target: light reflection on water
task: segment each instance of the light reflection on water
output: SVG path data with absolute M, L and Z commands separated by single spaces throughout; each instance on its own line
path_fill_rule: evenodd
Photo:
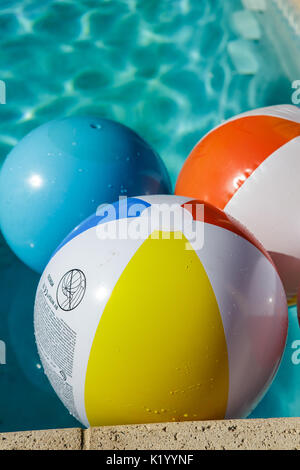
M 240 0 L 204 0 L 117 0 L 43 1 L 33 0 L 5 1 L 0 2 L 0 77 L 6 84 L 6 105 L 0 105 L 0 160 L 4 158 L 11 147 L 30 130 L 50 119 L 77 114 L 94 114 L 118 120 L 137 131 L 157 149 L 166 163 L 174 183 L 185 158 L 201 136 L 224 119 L 248 109 L 267 105 L 290 102 L 290 82 L 264 32 L 260 14 L 246 16 Z M 1 239 L 0 246 L 1 294 L 0 317 L 0 339 L 5 339 L 7 350 L 7 365 L 0 365 L 1 389 L 0 412 L 0 431 L 75 426 L 79 425 L 68 413 L 52 391 L 43 373 L 35 347 L 32 322 L 34 292 L 39 279 L 14 257 Z M 255 416 L 275 416 L 300 413 L 292 383 L 296 386 L 296 365 L 292 370 L 288 353 L 282 364 L 287 372 L 282 372 L 263 402 L 254 413 Z M 240 27 L 237 18 L 242 18 L 244 26 Z M 290 313 L 294 329 L 294 313 Z M 273 393 L 276 384 L 280 393 Z M 290 332 L 289 342 L 295 334 Z M 290 396 L 286 391 L 290 384 Z

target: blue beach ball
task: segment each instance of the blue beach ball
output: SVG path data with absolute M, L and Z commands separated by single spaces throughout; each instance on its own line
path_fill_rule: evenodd
M 121 196 L 132 196 L 142 194 L 169 194 L 171 190 L 171 183 L 166 169 L 159 155 L 140 137 L 132 130 L 121 124 L 105 119 L 88 116 L 84 117 L 78 116 L 55 120 L 38 127 L 23 138 L 7 156 L 0 173 L 0 223 L 3 234 L 11 248 L 22 261 L 37 272 L 42 272 L 52 253 L 64 237 L 78 224 L 97 209 L 100 204 L 117 200 Z

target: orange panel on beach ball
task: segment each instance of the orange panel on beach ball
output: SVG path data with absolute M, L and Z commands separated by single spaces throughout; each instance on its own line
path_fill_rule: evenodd
M 179 175 L 175 191 L 177 195 L 197 198 L 213 204 L 235 218 L 250 230 L 270 254 L 277 268 L 285 288 L 286 295 L 290 304 L 295 303 L 297 290 L 300 283 L 300 220 L 298 216 L 300 201 L 299 179 L 300 169 L 300 110 L 295 106 L 281 105 L 254 110 L 235 117 L 217 127 L 200 140 L 186 160 Z
M 178 178 L 176 186 L 176 194 L 191 197 L 200 198 L 224 210 L 228 201 L 244 182 L 261 163 L 280 147 L 294 138 L 300 135 L 300 124 L 298 123 L 271 116 L 247 116 L 230 121 L 214 130 L 204 137 L 195 147 L 186 161 Z

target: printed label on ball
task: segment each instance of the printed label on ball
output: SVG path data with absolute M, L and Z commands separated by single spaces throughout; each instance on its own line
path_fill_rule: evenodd
M 90 425 L 86 409 L 86 378 L 91 351 L 96 331 L 110 295 L 122 272 L 144 240 L 126 240 L 126 250 L 120 250 L 120 244 L 118 240 L 108 240 L 104 243 L 100 243 L 95 227 L 79 235 L 60 249 L 50 261 L 43 274 L 37 290 L 35 309 L 35 333 L 38 349 L 45 372 L 58 396 L 73 415 L 86 426 Z M 93 256 L 88 256 L 84 247 L 88 247 Z M 117 224 L 113 220 L 110 224 Z
M 73 368 L 74 354 L 77 336 L 75 331 L 61 318 L 56 315 L 58 307 L 50 293 L 48 287 L 44 281 L 36 296 L 35 307 L 39 311 L 39 315 L 35 317 L 35 326 L 37 345 L 44 369 L 54 389 L 66 407 L 69 409 L 70 413 L 78 419 L 78 415 L 74 402 L 73 387 L 71 383 L 73 372 Z M 70 273 L 61 280 L 66 282 L 65 288 L 69 296 L 75 297 L 75 300 L 71 299 L 62 304 L 71 310 L 84 294 L 76 295 L 76 290 L 73 292 L 74 282 L 83 278 L 77 274 L 83 272 L 76 270 L 71 274 Z M 57 290 L 61 287 L 62 283 L 61 281 Z M 84 278 L 84 285 L 85 287 L 85 276 Z
M 81 302 L 84 296 L 86 289 L 86 279 L 84 274 L 81 270 L 77 269 L 73 269 L 64 274 L 64 275 L 60 281 L 57 290 L 56 296 L 58 305 L 62 310 L 69 311 L 75 309 Z

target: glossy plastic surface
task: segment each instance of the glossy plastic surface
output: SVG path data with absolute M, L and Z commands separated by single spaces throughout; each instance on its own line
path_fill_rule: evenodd
M 1 228 L 8 243 L 17 256 L 30 267 L 39 272 L 43 270 L 51 255 L 63 238 L 79 223 L 93 212 L 100 204 L 116 200 L 123 195 L 132 196 L 137 194 L 170 193 L 171 185 L 165 166 L 156 152 L 132 130 L 113 121 L 92 117 L 74 117 L 52 121 L 37 128 L 20 141 L 8 156 L 1 170 L 0 179 L 0 218 Z
M 264 249 L 246 229 L 219 209 L 188 198 L 153 195 L 127 199 L 128 212 L 124 214 L 124 201 L 104 210 L 105 218 L 93 216 L 87 219 L 66 238 L 49 262 L 42 276 L 37 290 L 34 319 L 36 339 L 42 363 L 55 390 L 68 409 L 86 426 L 170 421 L 233 418 L 246 416 L 258 402 L 274 377 L 284 349 L 288 323 L 286 299 L 282 284 L 272 261 Z
M 280 105 L 254 110 L 235 117 L 218 126 L 199 141 L 188 157 L 179 175 L 176 186 L 176 194 L 200 198 L 215 205 L 234 217 L 246 226 L 264 246 L 270 254 L 281 276 L 289 302 L 295 304 L 295 297 L 300 281 L 300 220 L 297 216 L 300 203 L 300 194 L 298 176 L 300 169 L 300 111 L 296 106 Z
M 289 324 L 287 341 L 283 357 L 277 374 L 267 393 L 249 417 L 250 418 L 293 417 L 300 417 L 300 330 L 297 318 L 296 306 L 289 307 Z

